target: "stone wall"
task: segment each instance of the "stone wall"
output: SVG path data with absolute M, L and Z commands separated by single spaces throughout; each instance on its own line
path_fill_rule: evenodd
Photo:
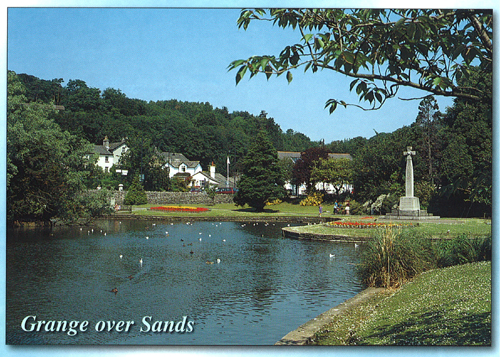
M 204 192 L 197 193 L 185 192 L 167 192 L 145 191 L 148 199 L 148 204 L 173 204 L 194 205 L 198 204 L 203 205 L 208 205 L 213 203 L 212 199 Z M 217 194 L 215 197 L 215 204 L 226 203 L 233 203 L 233 195 L 223 194 Z M 115 191 L 114 194 L 115 203 L 121 205 L 125 197 L 127 191 Z

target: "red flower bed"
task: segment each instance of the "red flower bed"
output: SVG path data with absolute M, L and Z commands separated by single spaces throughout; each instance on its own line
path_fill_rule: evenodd
M 176 206 L 160 206 L 158 207 L 151 207 L 150 210 L 154 210 L 170 212 L 188 212 L 192 213 L 205 212 L 210 210 L 206 208 L 196 207 Z
M 329 225 L 334 227 L 341 228 L 371 228 L 390 227 L 403 226 L 402 224 L 388 223 L 365 222 L 348 222 L 337 221 L 333 222 L 329 222 Z

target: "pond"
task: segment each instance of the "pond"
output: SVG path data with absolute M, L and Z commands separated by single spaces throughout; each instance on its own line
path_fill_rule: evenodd
M 354 296 L 365 288 L 357 277 L 355 264 L 359 262 L 360 251 L 351 244 L 283 239 L 281 233 L 282 223 L 208 222 L 167 222 L 103 220 L 90 227 L 7 230 L 6 344 L 81 344 L 176 345 L 272 345 L 289 332 L 323 312 Z

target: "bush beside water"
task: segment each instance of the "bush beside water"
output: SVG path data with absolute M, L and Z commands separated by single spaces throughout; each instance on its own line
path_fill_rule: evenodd
M 418 274 L 431 269 L 482 261 L 491 260 L 491 236 L 484 238 L 471 238 L 466 235 L 461 235 L 452 239 L 433 242 L 427 237 L 417 236 L 410 231 L 388 228 L 381 230 L 373 240 L 368 242 L 367 247 L 362 256 L 359 271 L 364 283 L 370 286 L 388 287 L 398 287 Z

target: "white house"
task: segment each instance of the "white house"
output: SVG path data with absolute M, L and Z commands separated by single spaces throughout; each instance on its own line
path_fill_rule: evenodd
M 125 140 L 123 139 L 119 142 L 110 143 L 108 137 L 106 136 L 103 141 L 103 145 L 94 145 L 94 152 L 99 155 L 98 160 L 96 164 L 102 168 L 105 172 L 109 172 L 111 167 L 118 164 L 121 157 L 128 149 L 125 143 Z
M 283 160 L 287 159 L 291 160 L 294 164 L 301 156 L 301 152 L 282 151 L 278 151 L 278 159 Z M 296 185 L 292 185 L 290 181 L 286 181 L 285 184 L 285 189 L 290 191 L 297 195 L 305 195 L 307 188 L 305 184 L 301 184 L 298 188 Z M 322 182 L 316 184 L 315 188 L 319 191 L 325 191 L 328 193 L 336 193 L 336 187 L 329 183 Z M 346 158 L 352 160 L 351 154 L 335 153 L 329 153 L 328 156 L 330 158 L 337 159 Z M 342 188 L 340 188 L 340 193 L 348 191 L 348 192 L 352 192 L 353 187 L 349 184 L 344 184 Z
M 192 175 L 192 180 L 190 186 L 198 188 L 204 188 L 209 186 L 225 187 L 229 186 L 230 187 L 235 187 L 235 177 L 230 177 L 229 180 L 226 177 L 219 173 L 216 173 L 215 170 L 216 167 L 213 162 L 210 167 L 210 173 L 204 171 L 198 172 L 194 175 Z
M 164 159 L 166 163 L 164 167 L 169 169 L 169 177 L 171 178 L 175 176 L 185 177 L 194 175 L 199 172 L 203 171 L 200 163 L 197 161 L 188 160 L 184 155 L 179 153 L 161 152 L 160 154 Z

